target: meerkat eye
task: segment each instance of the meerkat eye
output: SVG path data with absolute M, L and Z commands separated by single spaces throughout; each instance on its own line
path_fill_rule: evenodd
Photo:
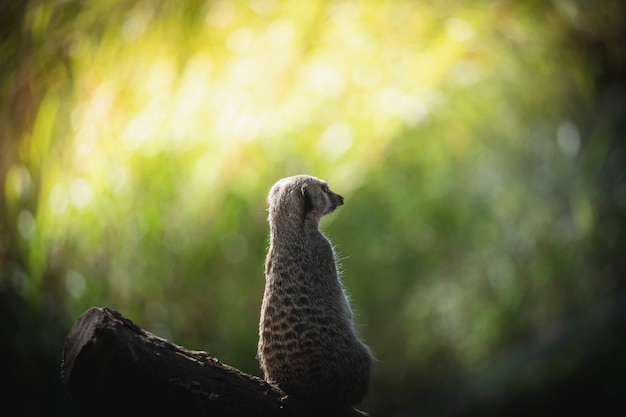
M 329 193 L 330 192 L 329 188 L 327 184 L 324 184 L 322 188 L 322 191 L 326 193 Z

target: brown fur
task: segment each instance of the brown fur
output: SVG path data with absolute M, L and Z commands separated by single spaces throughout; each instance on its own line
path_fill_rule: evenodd
M 260 320 L 258 354 L 267 381 L 275 383 L 291 396 L 329 410 L 347 410 L 366 396 L 368 392 L 372 356 L 368 348 L 358 337 L 353 326 L 351 310 L 338 277 L 333 248 L 327 239 L 319 230 L 319 221 L 321 217 L 332 212 L 343 203 L 343 197 L 329 190 L 326 182 L 311 176 L 300 175 L 281 179 L 271 189 L 268 196 L 270 233 L 270 247 L 267 255 L 265 268 L 266 284 Z

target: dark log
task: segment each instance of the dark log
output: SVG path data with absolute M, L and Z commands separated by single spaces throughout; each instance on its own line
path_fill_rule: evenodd
M 205 352 L 188 350 L 150 333 L 142 329 L 116 311 L 106 308 L 90 308 L 78 318 L 67 337 L 62 361 L 62 379 L 81 415 L 97 416 L 114 415 L 148 414 L 187 416 L 292 416 L 306 414 L 303 407 L 290 401 L 280 389 L 255 376 L 249 375 L 222 363 Z

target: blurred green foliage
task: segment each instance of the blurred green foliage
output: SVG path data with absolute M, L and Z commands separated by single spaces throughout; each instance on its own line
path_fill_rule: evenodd
M 624 6 L 611 0 L 599 8 L 582 1 L 520 2 L 502 0 L 490 2 L 341 1 L 281 2 L 271 0 L 170 2 L 154 0 L 32 1 L 2 5 L 0 141 L 2 340 L 16 378 L 54 381 L 65 335 L 78 315 L 90 306 L 111 306 L 151 331 L 192 349 L 202 349 L 247 372 L 260 374 L 255 356 L 267 236 L 265 193 L 276 179 L 304 172 L 326 179 L 347 203 L 323 224 L 342 258 L 343 277 L 365 338 L 379 359 L 367 408 L 379 415 L 419 409 L 420 399 L 452 379 L 464 379 L 526 342 L 539 343 L 556 339 L 575 312 L 596 310 L 623 292 L 621 264 L 625 209 L 623 99 L 613 80 L 624 63 Z M 515 371 L 482 382 L 480 395 L 527 384 L 539 388 L 543 381 L 572 373 L 581 352 L 563 365 L 523 376 Z M 522 359 L 518 368 L 542 364 Z

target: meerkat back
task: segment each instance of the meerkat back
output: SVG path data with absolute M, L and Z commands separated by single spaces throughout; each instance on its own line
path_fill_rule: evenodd
M 343 203 L 343 197 L 331 191 L 325 181 L 311 176 L 299 175 L 282 179 L 275 183 L 268 194 L 270 241 L 265 268 L 266 283 L 260 318 L 258 355 L 267 381 L 275 383 L 290 396 L 326 411 L 347 412 L 367 395 L 372 358 L 369 348 L 362 342 L 354 330 L 351 311 L 338 275 L 333 248 L 328 240 L 319 230 L 320 217 L 332 212 Z

